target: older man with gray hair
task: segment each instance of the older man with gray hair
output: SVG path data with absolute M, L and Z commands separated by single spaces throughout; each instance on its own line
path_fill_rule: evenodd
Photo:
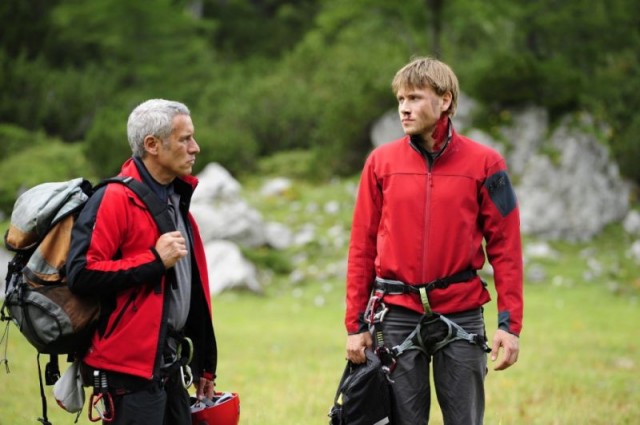
M 102 420 L 111 424 L 191 425 L 190 401 L 184 376 L 185 358 L 190 359 L 198 398 L 212 397 L 217 360 L 217 347 L 212 323 L 208 276 L 203 245 L 197 224 L 189 211 L 190 199 L 198 181 L 191 173 L 200 148 L 194 136 L 194 128 L 189 109 L 182 103 L 160 99 L 151 99 L 137 106 L 129 116 L 127 129 L 132 155 L 122 166 L 120 174 L 142 182 L 159 201 L 166 204 L 176 230 L 161 234 L 146 204 L 126 185 L 112 184 L 103 187 L 91 197 L 74 226 L 68 265 L 69 286 L 75 293 L 99 296 L 101 304 L 101 317 L 83 361 L 84 366 L 107 383 L 104 396 L 113 401 L 113 407 Z

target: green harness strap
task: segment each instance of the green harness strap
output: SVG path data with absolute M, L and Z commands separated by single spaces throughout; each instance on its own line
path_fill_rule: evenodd
M 427 316 L 431 316 L 433 313 L 429 302 L 427 288 L 425 287 L 420 287 L 419 289 L 418 287 L 420 297 L 425 313 Z

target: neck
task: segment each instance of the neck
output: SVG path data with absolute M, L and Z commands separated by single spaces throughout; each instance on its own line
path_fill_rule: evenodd
M 418 138 L 422 147 L 427 151 L 430 152 L 434 152 L 435 148 L 436 141 L 429 135 L 419 135 Z
M 427 149 L 432 152 L 440 151 L 443 147 L 448 136 L 449 131 L 449 117 L 443 112 L 441 116 L 435 124 L 433 131 L 430 133 L 426 139 L 427 141 Z
M 162 185 L 168 185 L 176 178 L 163 172 L 162 167 L 158 166 L 155 162 L 151 160 L 149 156 L 146 156 L 142 161 L 146 169 L 152 178 L 157 182 Z

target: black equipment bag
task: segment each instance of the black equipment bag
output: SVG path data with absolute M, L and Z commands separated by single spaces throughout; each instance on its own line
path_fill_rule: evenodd
M 377 355 L 369 350 L 364 350 L 367 358 L 366 363 L 360 364 L 347 363 L 334 398 L 334 403 L 329 413 L 330 420 L 329 425 L 381 425 L 392 424 L 390 419 L 391 413 L 390 382 L 382 368 L 381 362 Z

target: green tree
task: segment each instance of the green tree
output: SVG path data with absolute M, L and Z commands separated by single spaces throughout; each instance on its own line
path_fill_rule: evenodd
M 238 133 L 237 125 L 241 126 L 244 134 L 236 143 L 256 147 L 259 155 L 267 155 L 281 150 L 302 148 L 315 150 L 318 159 L 309 174 L 318 177 L 326 177 L 335 173 L 348 174 L 358 171 L 369 148 L 369 132 L 372 122 L 395 103 L 389 87 L 394 71 L 426 43 L 423 29 L 417 30 L 407 23 L 416 20 L 416 11 L 424 12 L 422 1 L 405 2 L 405 8 L 399 8 L 381 0 L 346 2 L 333 0 L 324 2 L 311 27 L 291 51 L 283 55 L 281 60 L 248 61 L 252 68 L 244 73 L 234 68 L 233 74 L 226 77 L 232 88 L 217 86 L 205 94 L 204 103 L 213 104 L 219 99 L 225 99 L 211 110 L 213 117 L 207 120 L 219 129 L 212 136 L 220 140 L 228 140 Z M 246 164 L 230 166 L 234 170 L 251 170 Z
M 123 160 L 122 154 L 131 154 L 127 147 L 125 130 L 127 114 L 139 103 L 149 98 L 167 98 L 179 100 L 191 106 L 196 104 L 204 87 L 215 78 L 218 71 L 214 65 L 214 56 L 207 46 L 206 36 L 211 29 L 209 23 L 194 16 L 184 4 L 166 0 L 152 0 L 144 2 L 132 2 L 128 0 L 116 0 L 89 2 L 77 0 L 67 0 L 54 10 L 52 20 L 57 30 L 59 41 L 68 47 L 66 61 L 96 63 L 109 74 L 106 80 L 111 82 L 109 95 L 96 99 L 93 109 L 95 119 L 86 134 L 85 152 L 101 176 L 112 175 L 116 164 Z
M 215 0 L 203 0 L 202 17 L 215 23 L 215 30 L 211 35 L 210 40 L 212 47 L 228 60 L 245 60 L 255 56 L 274 58 L 293 48 L 310 26 L 316 14 L 321 7 L 322 2 L 315 0 L 264 0 L 260 1 L 230 0 L 223 1 Z

